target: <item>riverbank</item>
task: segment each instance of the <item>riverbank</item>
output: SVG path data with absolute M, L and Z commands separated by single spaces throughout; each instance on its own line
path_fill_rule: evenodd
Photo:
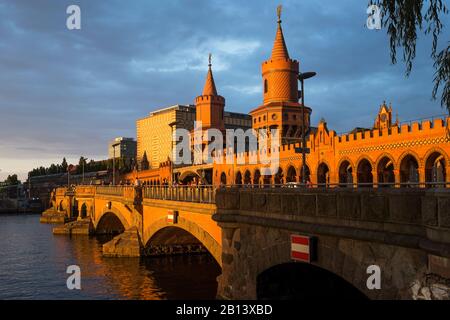
M 24 213 L 37 214 L 41 214 L 43 210 L 42 205 L 34 205 L 33 207 L 27 206 L 25 202 L 24 201 L 20 201 L 16 199 L 0 199 L 0 214 L 8 214 L 13 213 L 20 214 Z

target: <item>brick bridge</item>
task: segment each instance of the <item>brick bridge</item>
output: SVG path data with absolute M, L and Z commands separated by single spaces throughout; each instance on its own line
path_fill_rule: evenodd
M 130 187 L 80 187 L 72 189 L 58 188 L 52 197 L 53 213 L 90 221 L 90 232 L 102 233 L 123 232 L 104 246 L 104 253 L 111 255 L 127 255 L 180 253 L 198 250 L 199 246 L 210 252 L 223 270 L 219 279 L 218 296 L 225 299 L 304 298 L 324 297 L 337 298 L 404 299 L 450 299 L 450 189 L 446 188 L 335 188 L 331 189 L 311 188 L 222 188 L 215 190 L 211 187 L 193 188 L 147 187 L 142 189 Z M 311 236 L 317 245 L 309 250 L 317 257 L 309 263 L 294 262 L 291 257 L 291 235 Z M 369 266 L 379 266 L 381 289 L 368 289 L 367 281 L 371 274 Z M 73 223 L 62 228 L 77 233 Z M 170 221 L 167 215 L 175 215 L 175 222 Z

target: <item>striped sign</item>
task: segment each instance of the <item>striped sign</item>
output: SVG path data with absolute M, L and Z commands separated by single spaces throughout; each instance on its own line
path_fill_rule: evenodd
M 314 260 L 315 254 L 315 240 L 313 237 L 298 235 L 291 235 L 291 257 L 293 260 L 305 262 L 310 262 Z
M 169 210 L 168 213 L 167 218 L 167 222 L 170 224 L 176 224 L 178 219 L 177 220 L 178 216 L 178 211 Z

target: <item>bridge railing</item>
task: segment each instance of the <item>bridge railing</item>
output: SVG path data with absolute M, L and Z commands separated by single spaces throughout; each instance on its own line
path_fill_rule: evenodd
M 211 185 L 204 185 L 200 186 L 149 186 L 143 188 L 143 198 L 146 199 L 168 200 L 175 201 L 191 202 L 204 203 L 215 203 L 215 187 Z
M 103 195 L 118 196 L 122 197 L 125 196 L 126 189 L 128 188 L 132 188 L 134 187 L 115 186 L 97 186 L 96 189 L 96 194 Z
M 314 184 L 310 183 L 290 182 L 282 184 L 240 184 L 224 185 L 220 185 L 219 188 L 265 188 L 325 188 L 450 188 L 450 182 L 398 182 L 380 183 L 382 182 L 374 183 L 318 183 Z
M 67 190 L 67 188 L 65 187 L 60 187 L 56 188 L 56 195 L 59 196 L 64 196 Z

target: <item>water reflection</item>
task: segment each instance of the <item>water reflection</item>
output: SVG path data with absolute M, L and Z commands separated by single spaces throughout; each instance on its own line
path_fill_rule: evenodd
M 200 255 L 144 258 L 104 258 L 101 253 L 101 246 L 108 238 L 91 238 L 84 236 L 52 236 L 51 226 L 39 224 L 39 216 L 22 216 L 10 215 L 0 217 L 0 255 L 0 298 L 7 299 L 153 299 L 214 299 L 217 288 L 216 278 L 220 273 L 220 268 L 211 255 Z M 69 275 L 65 273 L 67 266 L 73 264 L 80 266 L 82 275 L 81 285 L 83 290 L 67 290 L 66 280 Z

